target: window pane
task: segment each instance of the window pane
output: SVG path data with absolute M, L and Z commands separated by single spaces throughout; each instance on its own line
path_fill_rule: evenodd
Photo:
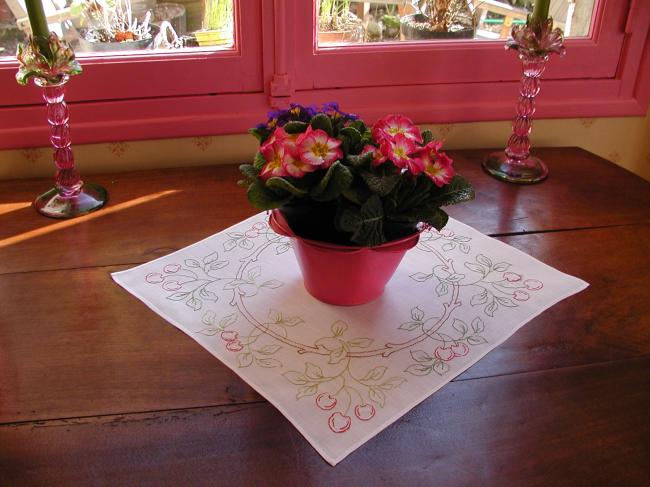
M 123 53 L 127 51 L 140 54 L 154 51 L 159 52 L 197 47 L 220 49 L 231 49 L 234 44 L 233 38 L 234 26 L 233 0 L 177 0 L 173 2 L 150 0 L 43 0 L 43 5 L 50 29 L 70 42 L 79 56 L 109 53 Z M 0 56 L 15 56 L 17 42 L 22 42 L 30 29 L 23 0 L 0 0 Z
M 317 24 L 318 46 L 325 46 L 379 42 L 410 41 L 426 41 L 464 39 L 491 40 L 508 38 L 512 25 L 525 23 L 528 14 L 532 12 L 533 0 L 387 0 L 380 2 L 357 0 L 317 0 Z M 551 0 L 549 15 L 553 16 L 555 26 L 561 28 L 568 37 L 584 37 L 589 35 L 591 18 L 596 0 Z

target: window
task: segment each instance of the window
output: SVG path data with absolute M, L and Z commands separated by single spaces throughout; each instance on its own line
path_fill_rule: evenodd
M 424 1 L 389 0 L 378 2 L 351 0 L 269 0 L 234 0 L 232 14 L 232 42 L 218 47 L 184 47 L 179 49 L 79 54 L 85 72 L 70 83 L 67 98 L 71 103 L 73 138 L 75 143 L 243 132 L 262 118 L 271 107 L 283 106 L 289 102 L 320 103 L 334 100 L 371 120 L 393 111 L 407 114 L 417 122 L 448 122 L 511 119 L 522 68 L 514 53 L 504 53 L 503 28 L 521 20 L 529 0 L 464 0 L 474 20 L 472 35 L 462 39 L 404 40 L 395 38 L 397 25 Z M 566 57 L 552 59 L 544 76 L 538 112 L 539 117 L 582 117 L 645 114 L 650 93 L 650 53 L 646 43 L 650 21 L 650 2 L 639 0 L 552 0 L 551 13 L 560 11 L 562 28 L 569 32 Z M 17 65 L 11 56 L 0 58 L 0 118 L 0 148 L 47 145 L 47 131 L 38 89 L 19 87 L 13 80 Z M 320 14 L 328 1 L 357 16 L 357 37 L 327 39 L 320 35 L 326 30 Z M 186 33 L 193 34 L 204 21 L 196 9 L 192 21 L 187 13 L 197 0 L 186 1 Z M 178 26 L 177 9 L 168 7 L 165 15 Z

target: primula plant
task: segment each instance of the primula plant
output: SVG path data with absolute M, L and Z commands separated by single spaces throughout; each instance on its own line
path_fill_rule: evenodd
M 469 183 L 454 171 L 452 161 L 441 149 L 441 142 L 434 140 L 431 131 L 422 132 L 407 117 L 391 114 L 369 127 L 355 115 L 342 112 L 334 102 L 320 108 L 293 105 L 287 110 L 269 113 L 269 120 L 249 131 L 260 140 L 260 147 L 252 163 L 239 166 L 247 180 L 239 182 L 248 187 L 248 198 L 253 205 L 264 210 L 279 208 L 294 232 L 301 237 L 348 245 L 373 246 L 414 233 L 420 223 L 441 230 L 449 218 L 441 207 L 473 199 L 474 193 Z

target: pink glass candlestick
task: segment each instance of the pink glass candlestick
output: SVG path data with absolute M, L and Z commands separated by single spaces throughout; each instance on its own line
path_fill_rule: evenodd
M 69 110 L 64 100 L 65 86 L 69 78 L 66 74 L 56 82 L 37 77 L 33 79 L 35 84 L 43 89 L 43 96 L 47 106 L 47 119 L 51 127 L 50 140 L 54 149 L 53 159 L 56 166 L 55 187 L 38 197 L 33 203 L 38 212 L 46 216 L 56 218 L 71 218 L 82 215 L 101 208 L 107 202 L 107 192 L 103 187 L 92 184 L 85 184 L 80 178 L 79 172 L 75 167 L 73 152 L 71 148 L 70 131 L 68 123 L 69 117 Z
M 552 29 L 552 20 L 550 19 L 541 24 L 520 26 L 513 27 L 512 36 L 505 47 L 517 50 L 524 69 L 520 87 L 520 93 L 516 107 L 516 116 L 512 125 L 512 132 L 505 150 L 490 154 L 483 164 L 483 168 L 491 175 L 498 179 L 514 183 L 529 184 L 540 182 L 548 177 L 548 167 L 538 158 L 530 155 L 530 143 L 529 136 L 531 132 L 535 110 L 535 98 L 540 90 L 540 79 L 551 53 L 564 54 L 563 36 L 559 29 Z

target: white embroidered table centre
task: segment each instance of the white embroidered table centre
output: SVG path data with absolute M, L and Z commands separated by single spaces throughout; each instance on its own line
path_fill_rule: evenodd
M 444 230 L 424 232 L 417 247 L 408 252 L 380 298 L 363 306 L 341 307 L 321 303 L 307 293 L 288 238 L 277 235 L 268 227 L 266 214 L 260 213 L 230 228 L 172 254 L 112 276 L 115 281 L 165 319 L 197 341 L 281 411 L 332 466 L 484 356 L 531 319 L 559 301 L 587 287 L 586 282 L 558 271 L 523 253 L 451 218 Z

